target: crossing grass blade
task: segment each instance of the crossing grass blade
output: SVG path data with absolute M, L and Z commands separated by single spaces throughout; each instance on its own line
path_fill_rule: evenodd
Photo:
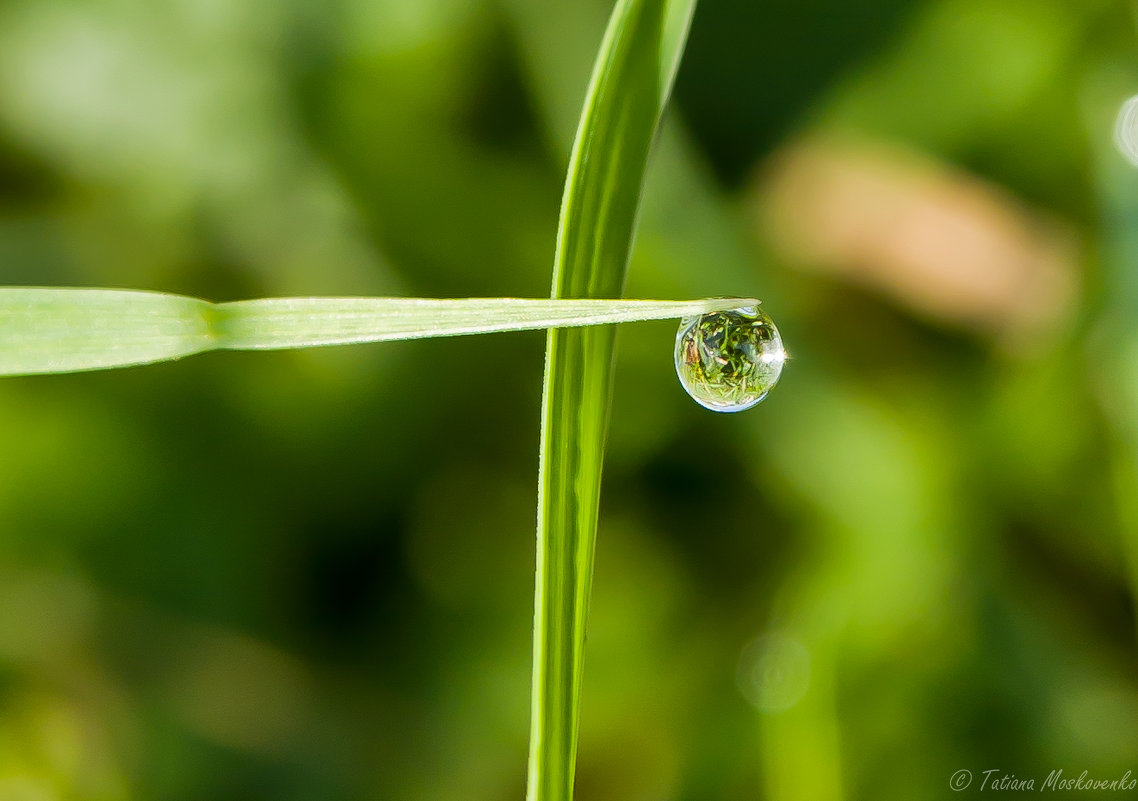
M 573 792 L 586 621 L 593 566 L 602 463 L 610 394 L 615 327 L 603 326 L 569 331 L 551 329 L 548 335 L 542 421 L 530 748 L 527 801 L 570 801 Z M 561 212 L 554 269 L 554 298 L 616 298 L 622 292 L 648 156 L 680 58 L 696 0 L 617 0 L 591 78 L 570 161 Z
M 569 326 L 584 326 L 689 316 L 756 302 L 748 299 L 679 301 L 626 300 L 347 298 L 276 298 L 216 304 L 194 298 L 151 292 L 90 289 L 26 288 L 0 288 L 0 376 L 80 371 L 134 365 L 173 359 L 215 349 L 246 350 L 281 349 Z

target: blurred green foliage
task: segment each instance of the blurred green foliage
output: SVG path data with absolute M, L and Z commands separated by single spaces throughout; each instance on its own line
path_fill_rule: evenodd
M 747 415 L 713 416 L 685 397 L 671 368 L 672 324 L 622 327 L 588 646 L 577 788 L 580 801 L 941 798 L 959 768 L 1043 779 L 1052 770 L 1110 778 L 1138 768 L 1138 690 L 1131 585 L 1137 553 L 1133 232 L 1137 177 L 1108 151 L 1111 110 L 1138 87 L 1130 4 L 1105 0 L 706 0 L 697 12 L 670 119 L 655 152 L 627 294 L 632 297 L 762 296 L 794 357 L 772 397 Z M 503 799 L 523 796 L 527 729 L 537 443 L 543 336 L 523 333 L 296 353 L 216 354 L 125 372 L 3 380 L 0 390 L 0 799 Z M 324 4 L 259 0 L 11 0 L 0 8 L 0 281 L 6 284 L 125 286 L 228 299 L 280 295 L 546 296 L 562 179 L 582 93 L 609 6 L 599 0 L 345 0 Z M 1081 295 L 1044 337 L 1021 351 L 914 310 L 874 287 L 796 268 L 757 220 L 769 156 L 804 135 L 835 130 L 895 143 L 978 178 L 1074 233 Z

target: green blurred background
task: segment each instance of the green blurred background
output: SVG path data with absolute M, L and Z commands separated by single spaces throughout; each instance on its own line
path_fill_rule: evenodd
M 1138 543 L 1138 176 L 1112 150 L 1112 115 L 1138 84 L 1133 8 L 1119 0 L 704 0 L 698 9 L 672 108 L 653 159 L 627 295 L 660 298 L 760 295 L 794 356 L 773 395 L 752 413 L 714 416 L 685 397 L 671 367 L 674 322 L 622 327 L 587 655 L 578 775 L 578 801 L 928 799 L 976 795 L 985 770 L 1043 781 L 1051 770 L 1111 779 L 1138 768 L 1138 668 L 1132 588 Z M 217 354 L 133 370 L 0 381 L 0 800 L 358 799 L 492 801 L 524 797 L 542 338 L 533 332 L 287 353 Z M 567 148 L 610 4 L 604 0 L 9 0 L 0 6 L 0 283 L 160 289 L 222 300 L 278 295 L 547 296 Z M 968 792 L 952 794 L 948 779 L 961 768 L 976 774 Z

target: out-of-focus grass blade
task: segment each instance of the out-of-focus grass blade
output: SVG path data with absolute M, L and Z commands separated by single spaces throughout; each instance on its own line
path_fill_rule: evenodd
M 756 302 L 750 299 L 717 299 L 690 301 L 513 299 L 509 298 L 450 299 L 383 298 L 278 298 L 215 304 L 202 300 L 163 293 L 94 289 L 0 288 L 0 375 L 70 372 L 149 363 L 216 349 L 277 349 L 571 326 L 581 326 L 689 316 Z
M 1106 291 L 1099 311 L 1093 343 L 1093 362 L 1098 368 L 1097 383 L 1106 418 L 1111 426 L 1115 496 L 1128 561 L 1128 574 L 1132 598 L 1138 599 L 1138 494 L 1133 490 L 1138 483 L 1138 272 L 1134 269 L 1138 261 L 1138 170 L 1130 160 L 1135 143 L 1120 141 L 1127 131 L 1119 130 L 1114 140 L 1108 134 L 1121 120 L 1111 119 L 1116 113 L 1127 113 L 1127 96 L 1138 89 L 1138 78 L 1129 55 L 1122 63 L 1107 63 L 1091 76 L 1084 91 L 1086 125 L 1094 159 L 1096 186 L 1102 216 L 1101 280 Z
M 606 326 L 571 331 L 551 330 L 548 336 L 542 424 L 532 711 L 528 785 L 528 801 L 571 801 L 573 786 L 586 620 L 592 575 L 602 461 L 608 410 L 615 328 Z M 648 155 L 682 51 L 695 0 L 617 0 L 595 64 L 570 161 L 561 214 L 554 271 L 553 296 L 559 298 L 617 297 L 622 291 Z

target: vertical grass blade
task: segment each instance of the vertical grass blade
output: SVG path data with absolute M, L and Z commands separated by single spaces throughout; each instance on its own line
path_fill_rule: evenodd
M 1138 496 L 1133 489 L 1138 485 L 1138 271 L 1138 171 L 1130 160 L 1130 148 L 1107 134 L 1120 107 L 1127 113 L 1128 96 L 1138 84 L 1138 76 L 1129 57 L 1121 64 L 1110 64 L 1093 74 L 1086 90 L 1085 122 L 1093 148 L 1096 185 L 1102 217 L 1101 280 L 1105 290 L 1094 332 L 1092 362 L 1097 368 L 1096 382 L 1107 420 L 1112 430 L 1112 448 L 1115 501 L 1123 539 L 1122 546 L 1128 560 L 1128 576 L 1132 599 L 1138 600 Z
M 551 330 L 548 335 L 543 403 L 536 582 L 532 713 L 527 801 L 568 801 L 572 798 L 587 610 L 592 576 L 601 472 L 609 403 L 615 327 L 601 326 L 573 331 Z M 617 298 L 622 292 L 648 155 L 679 61 L 696 0 L 617 0 L 591 78 L 570 161 L 559 225 L 552 292 L 554 298 Z

